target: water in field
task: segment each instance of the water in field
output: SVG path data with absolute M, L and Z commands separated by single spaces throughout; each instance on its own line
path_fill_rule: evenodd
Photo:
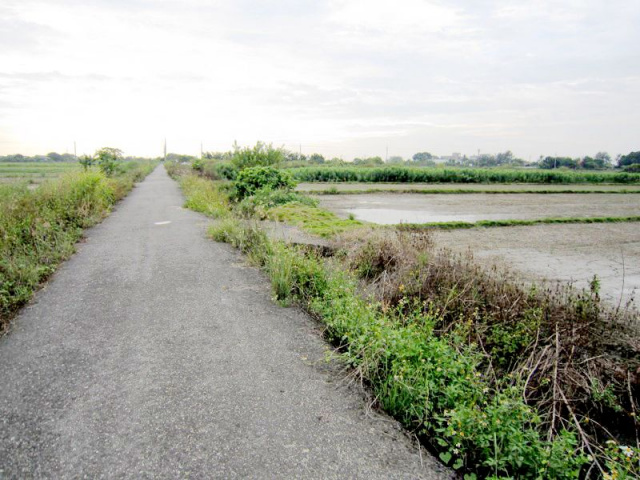
M 475 222 L 481 220 L 502 220 L 509 219 L 518 220 L 547 218 L 640 216 L 640 194 L 521 194 L 467 194 L 459 195 L 437 194 L 417 194 L 379 193 L 375 194 L 341 195 L 327 195 L 319 196 L 320 206 L 333 211 L 340 216 L 345 217 L 352 215 L 361 220 L 381 224 L 443 222 L 456 221 Z

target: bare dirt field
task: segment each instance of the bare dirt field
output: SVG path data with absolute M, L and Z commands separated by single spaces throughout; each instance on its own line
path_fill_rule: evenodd
M 640 215 L 640 195 L 596 194 L 507 194 L 500 195 L 482 194 L 447 195 L 431 194 L 376 193 L 356 195 L 334 195 L 318 196 L 321 206 L 330 210 L 343 217 L 353 215 L 358 219 L 380 224 L 415 223 L 458 221 L 476 222 L 480 220 L 533 219 L 561 217 L 619 217 Z
M 484 262 L 506 265 L 523 273 L 527 279 L 571 282 L 581 288 L 588 286 L 588 282 L 596 274 L 601 282 L 601 293 L 603 298 L 616 305 L 622 300 L 622 306 L 640 289 L 640 226 L 636 223 L 610 224 L 543 225 L 501 228 L 476 228 L 468 230 L 436 231 L 434 237 L 437 244 L 458 251 L 471 251 L 476 258 Z M 637 309 L 640 303 L 636 297 L 634 304 Z
M 309 192 L 323 191 L 336 188 L 337 191 L 354 192 L 372 190 L 404 191 L 409 190 L 425 191 L 429 190 L 446 191 L 472 190 L 477 191 L 552 191 L 599 191 L 606 192 L 631 191 L 640 193 L 640 185 L 582 184 L 553 185 L 549 184 L 463 184 L 455 183 L 451 184 L 417 183 L 300 183 L 297 188 L 298 191 Z

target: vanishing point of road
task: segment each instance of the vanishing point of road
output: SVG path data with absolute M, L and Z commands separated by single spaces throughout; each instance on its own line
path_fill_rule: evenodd
M 324 362 L 326 348 L 316 323 L 295 308 L 283 308 L 271 303 L 268 280 L 228 246 L 205 238 L 206 217 L 181 208 L 183 198 L 176 184 L 160 166 L 131 193 L 103 223 L 87 232 L 86 240 L 15 320 L 9 334 L 0 340 L 0 478 L 451 478 L 425 451 L 421 451 L 388 417 L 369 411 L 360 389 L 350 385 L 339 365 Z

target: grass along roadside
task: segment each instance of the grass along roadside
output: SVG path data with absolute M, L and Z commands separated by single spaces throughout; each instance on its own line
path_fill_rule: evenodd
M 153 163 L 125 164 L 119 176 L 108 178 L 96 171 L 68 173 L 57 179 L 45 181 L 37 190 L 32 191 L 24 186 L 0 186 L 0 332 L 6 328 L 11 317 L 21 306 L 28 302 L 39 285 L 56 270 L 57 266 L 74 252 L 74 245 L 81 238 L 83 229 L 96 224 L 108 214 L 112 206 L 132 189 L 135 182 L 144 178 L 154 167 Z
M 276 299 L 283 303 L 298 303 L 326 325 L 326 336 L 359 376 L 371 387 L 381 407 L 397 418 L 437 453 L 443 462 L 464 473 L 466 478 L 580 478 L 591 467 L 604 473 L 617 472 L 617 478 L 634 478 L 639 471 L 637 457 L 640 451 L 631 447 L 605 444 L 600 450 L 582 437 L 579 422 L 576 427 L 559 411 L 566 406 L 558 400 L 558 418 L 549 425 L 549 420 L 526 395 L 532 396 L 528 369 L 516 370 L 504 376 L 485 349 L 498 346 L 509 354 L 534 342 L 537 322 L 544 318 L 543 302 L 539 311 L 527 310 L 529 317 L 522 334 L 517 335 L 518 323 L 509 325 L 512 331 L 496 328 L 493 345 L 468 340 L 473 324 L 483 324 L 480 315 L 460 316 L 447 330 L 443 329 L 443 310 L 446 306 L 403 296 L 396 304 L 369 300 L 362 296 L 359 277 L 376 276 L 369 268 L 357 275 L 341 268 L 339 262 L 327 262 L 302 249 L 269 240 L 264 232 L 247 222 L 230 217 L 211 228 L 210 233 L 215 240 L 227 242 L 240 249 L 269 274 Z M 618 462 L 618 452 L 634 457 L 632 464 Z M 549 357 L 565 367 L 558 358 L 566 359 L 557 349 Z M 599 399 L 613 394 L 595 388 Z M 455 301 L 455 288 L 442 294 Z M 368 253 L 365 245 L 364 255 L 374 259 L 379 249 Z M 527 365 L 538 358 L 524 355 Z M 563 398 L 570 394 L 560 390 Z M 535 378 L 536 393 L 540 386 Z M 582 312 L 581 303 L 574 305 Z M 407 287 L 399 285 L 398 290 L 402 291 Z M 545 347 L 543 356 L 550 352 Z
M 588 292 L 555 293 L 544 288 L 525 286 L 502 272 L 485 271 L 468 259 L 432 249 L 427 232 L 377 228 L 350 232 L 336 247 L 338 253 L 331 259 L 322 259 L 303 249 L 271 240 L 255 223 L 227 214 L 209 231 L 214 239 L 235 245 L 268 273 L 277 301 L 298 304 L 326 324 L 326 336 L 373 391 L 380 405 L 416 434 L 447 464 L 464 473 L 466 479 L 479 478 L 636 478 L 640 473 L 640 449 L 630 446 L 639 429 L 636 418 L 640 361 L 631 322 L 624 312 L 612 312 L 599 302 L 597 277 Z M 299 204 L 289 208 L 299 213 Z

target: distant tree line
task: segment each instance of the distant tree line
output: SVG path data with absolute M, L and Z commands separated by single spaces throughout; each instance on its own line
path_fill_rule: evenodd
M 538 163 L 539 168 L 546 169 L 566 168 L 571 169 L 600 170 L 614 167 L 613 166 L 611 156 L 605 152 L 598 152 L 594 157 L 588 156 L 581 158 L 559 157 L 548 156 L 540 159 Z
M 61 154 L 55 152 L 51 152 L 45 155 L 26 156 L 19 154 L 0 156 L 0 162 L 72 162 L 77 160 L 76 156 L 72 154 L 67 153 Z

